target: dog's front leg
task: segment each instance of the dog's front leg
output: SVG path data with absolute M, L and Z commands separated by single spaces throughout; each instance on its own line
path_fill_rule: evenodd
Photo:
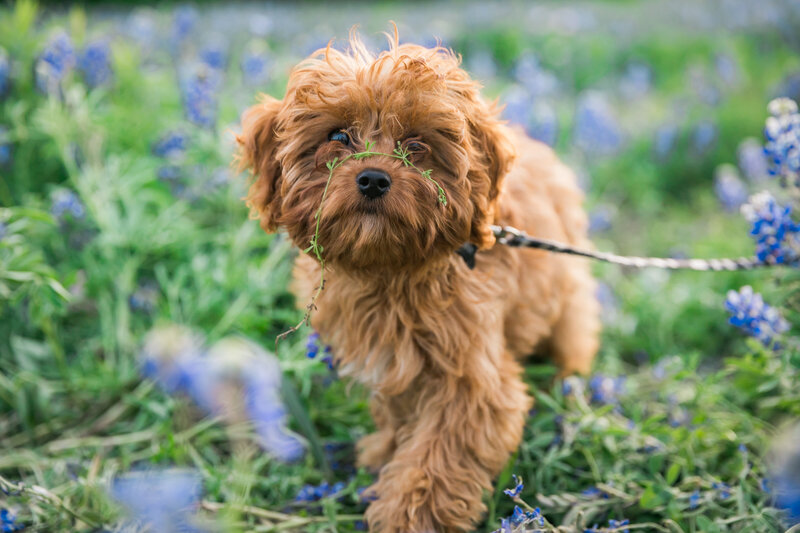
M 498 474 L 520 442 L 526 416 L 532 402 L 520 377 L 521 369 L 507 352 L 493 361 L 491 355 L 477 361 L 472 370 L 458 376 L 444 374 L 434 377 L 427 376 L 416 383 L 411 397 L 398 398 L 393 410 L 405 410 L 404 425 L 396 432 L 397 448 L 390 462 L 382 468 L 378 482 L 372 487 L 378 499 L 371 504 L 365 516 L 372 532 L 454 532 L 471 530 L 485 509 L 482 499 L 482 490 L 491 488 L 491 480 Z

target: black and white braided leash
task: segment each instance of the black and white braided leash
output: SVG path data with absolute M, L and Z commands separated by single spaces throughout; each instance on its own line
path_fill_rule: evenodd
M 645 268 L 649 267 L 674 270 L 683 269 L 698 271 L 730 271 L 749 270 L 780 265 L 765 263 L 755 258 L 745 258 L 683 259 L 622 256 L 605 252 L 598 252 L 577 248 L 554 241 L 543 239 L 534 238 L 515 228 L 508 226 L 490 226 L 498 243 L 513 247 L 523 247 L 540 249 L 552 252 L 580 256 L 609 263 L 638 268 Z M 468 266 L 470 261 L 465 256 Z

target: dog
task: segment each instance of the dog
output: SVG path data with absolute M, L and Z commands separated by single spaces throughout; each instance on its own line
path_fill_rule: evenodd
M 480 86 L 460 66 L 460 57 L 448 48 L 399 44 L 396 29 L 388 50 L 374 56 L 353 33 L 347 51 L 324 47 L 292 69 L 282 101 L 266 95 L 244 113 L 239 141 L 239 165 L 254 175 L 245 201 L 267 233 L 283 228 L 301 251 L 317 236 L 325 268 L 314 254 L 299 254 L 294 265 L 292 288 L 301 307 L 313 302 L 310 324 L 331 347 L 340 374 L 362 382 L 371 390 L 370 408 L 377 430 L 358 442 L 358 464 L 379 472 L 365 517 L 372 532 L 455 532 L 473 529 L 485 510 L 482 495 L 519 445 L 533 400 L 522 378 L 522 360 L 534 353 L 549 354 L 562 375 L 588 372 L 598 347 L 600 325 L 594 280 L 584 259 L 497 245 L 490 224 L 515 226 L 534 236 L 581 246 L 589 246 L 582 194 L 572 173 L 549 148 L 499 120 L 500 106 L 481 97 Z M 474 269 L 456 252 L 467 242 L 477 247 Z M 364 150 L 369 141 L 372 151 L 387 154 L 347 159 L 331 170 L 327 164 Z M 438 201 L 434 179 L 443 188 L 447 202 Z M 407 161 L 390 156 L 398 146 L 407 154 Z M 325 286 L 314 300 L 322 276 Z M 419 173 L 430 169 L 430 180 Z

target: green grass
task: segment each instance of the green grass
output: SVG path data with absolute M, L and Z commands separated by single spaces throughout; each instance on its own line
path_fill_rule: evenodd
M 288 288 L 293 251 L 284 236 L 265 235 L 244 208 L 245 176 L 212 186 L 211 170 L 229 166 L 233 150 L 227 127 L 235 123 L 244 98 L 253 102 L 256 96 L 236 86 L 235 72 L 222 92 L 217 130 L 187 128 L 170 59 L 160 55 L 144 58 L 136 46 L 120 39 L 113 45 L 114 86 L 89 92 L 75 75 L 65 83 L 63 98 L 47 98 L 33 90 L 32 64 L 50 27 L 69 24 L 75 36 L 87 31 L 79 11 L 35 23 L 32 5 L 21 1 L 13 10 L 0 9 L 0 43 L 16 61 L 13 93 L 0 104 L 0 119 L 13 145 L 13 164 L 0 170 L 0 218 L 9 230 L 0 243 L 0 482 L 0 508 L 15 508 L 30 531 L 110 531 L 121 514 L 106 492 L 115 475 L 144 466 L 186 466 L 198 469 L 203 478 L 206 519 L 222 521 L 226 531 L 350 531 L 364 509 L 355 492 L 372 480 L 368 472 L 331 469 L 352 463 L 352 442 L 372 429 L 365 389 L 333 378 L 323 364 L 305 357 L 303 331 L 278 344 L 293 426 L 317 448 L 297 464 L 282 464 L 237 443 L 223 424 L 203 417 L 186 398 L 169 396 L 140 376 L 136 356 L 144 334 L 154 325 L 175 321 L 200 330 L 211 340 L 242 333 L 270 350 L 277 335 L 301 319 Z M 635 272 L 599 265 L 594 271 L 615 292 L 620 307 L 607 323 L 596 368 L 605 375 L 626 375 L 627 386 L 617 405 L 599 406 L 574 395 L 565 397 L 549 363 L 531 363 L 526 373 L 537 402 L 521 447 L 486 499 L 491 510 L 480 530 L 493 531 L 515 503 L 503 494 L 513 472 L 525 478 L 524 500 L 542 510 L 549 521 L 571 531 L 625 517 L 649 531 L 782 531 L 785 525 L 760 483 L 768 474 L 764 458 L 779 427 L 800 414 L 799 355 L 793 347 L 777 355 L 743 339 L 725 320 L 724 292 L 749 283 L 777 301 L 782 291 L 765 271 L 726 274 Z M 465 33 L 453 43 L 466 54 L 480 45 L 490 48 L 504 69 L 525 49 L 540 50 L 544 65 L 558 73 L 569 97 L 605 81 L 633 59 L 648 63 L 654 70 L 654 91 L 622 115 L 623 121 L 638 121 L 638 133 L 616 157 L 591 160 L 569 154 L 569 128 L 562 130 L 558 149 L 590 170 L 589 206 L 612 202 L 620 210 L 611 230 L 593 237 L 599 249 L 639 255 L 667 255 L 677 248 L 694 257 L 746 256 L 753 250 L 741 216 L 721 212 L 710 187 L 714 167 L 734 160 L 739 139 L 759 135 L 771 89 L 799 63 L 795 52 L 770 35 L 749 33 L 684 37 L 665 29 L 624 44 L 599 35 L 533 37 L 513 26 L 509 31 Z M 736 57 L 744 80 L 711 109 L 689 98 L 685 70 L 689 62 L 710 70 L 720 49 Z M 175 126 L 189 129 L 191 146 L 181 167 L 197 174 L 183 180 L 190 194 L 180 194 L 155 174 L 164 161 L 151 153 L 151 143 Z M 680 124 L 679 142 L 667 162 L 652 156 L 652 133 L 670 114 L 670 102 L 688 98 L 692 102 Z M 88 211 L 84 219 L 60 222 L 49 213 L 52 193 L 61 187 L 75 191 Z M 300 487 L 325 480 L 348 482 L 342 498 L 309 505 L 293 502 Z M 711 118 L 719 129 L 719 140 L 709 154 L 691 155 L 688 134 L 701 118 Z M 145 286 L 153 297 L 151 310 L 133 308 L 129 300 Z M 281 96 L 285 77 L 269 82 L 270 93 Z M 324 444 L 342 444 L 334 458 L 319 452 Z M 569 99 L 558 103 L 560 115 L 571 124 Z M 276 57 L 291 54 L 281 42 L 271 42 Z M 508 81 L 502 76 L 488 91 L 496 95 Z M 700 493 L 700 504 L 692 509 L 688 501 L 694 490 Z M 714 483 L 727 483 L 731 495 L 725 499 Z M 609 497 L 582 495 L 597 486 Z M 659 362 L 668 370 L 663 378 L 653 376 Z M 154 62 L 159 68 L 142 68 L 142 61 Z

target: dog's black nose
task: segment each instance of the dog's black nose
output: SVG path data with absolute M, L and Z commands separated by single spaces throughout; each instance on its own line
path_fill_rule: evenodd
M 382 170 L 372 169 L 367 169 L 357 174 L 356 181 L 359 191 L 368 198 L 373 199 L 377 198 L 385 194 L 391 188 L 391 180 L 388 174 Z

